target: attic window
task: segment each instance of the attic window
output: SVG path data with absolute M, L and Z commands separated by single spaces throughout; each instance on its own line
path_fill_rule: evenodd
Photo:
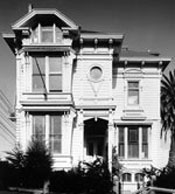
M 42 26 L 41 24 L 37 24 L 39 25 L 34 29 L 32 31 L 32 43 L 61 43 L 62 41 L 62 31 L 54 24 L 51 26 Z
M 41 42 L 46 43 L 50 43 L 54 42 L 53 39 L 54 41 L 54 36 L 53 27 L 42 27 L 41 30 Z

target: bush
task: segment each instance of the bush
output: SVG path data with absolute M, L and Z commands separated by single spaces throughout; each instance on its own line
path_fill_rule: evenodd
M 175 182 L 174 184 L 175 176 L 175 168 L 163 167 L 165 168 L 159 169 L 152 166 L 151 167 L 150 169 L 143 169 L 143 171 L 147 176 L 150 180 L 148 183 L 148 186 L 153 186 L 163 188 L 175 189 Z
M 19 187 L 36 188 L 42 188 L 44 183 L 44 182 L 48 180 L 52 169 L 51 170 L 52 162 L 52 158 L 50 153 L 43 142 L 37 140 L 33 140 L 27 149 L 26 153 L 22 152 L 19 146 L 15 148 L 12 152 L 8 152 L 9 157 L 8 155 L 7 159 L 10 163 L 12 167 L 12 171 L 11 178 L 15 180 L 9 185 L 11 186 Z
M 12 174 L 14 174 L 14 171 L 12 166 L 6 161 L 0 161 L 0 190 L 4 190 L 8 188 L 11 183 L 16 181 L 16 179 L 14 180 L 13 181 Z
M 160 172 L 160 175 L 155 177 L 157 178 L 156 179 L 153 184 L 154 184 L 154 186 L 166 188 L 173 189 L 175 189 L 175 181 L 174 183 L 175 177 L 175 168 L 171 168 L 165 167 L 167 168 L 163 168 Z
M 107 166 L 105 162 L 100 160 L 98 157 L 94 162 L 90 163 L 81 162 L 78 166 L 77 168 L 74 168 L 67 172 L 63 171 L 59 171 L 53 172 L 50 178 L 50 190 L 56 192 L 77 193 L 81 193 L 98 194 L 96 193 L 106 194 L 110 192 L 112 188 L 113 185 L 111 179 L 110 173 Z

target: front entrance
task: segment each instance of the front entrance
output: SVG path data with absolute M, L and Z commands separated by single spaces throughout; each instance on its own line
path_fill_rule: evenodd
M 101 157 L 105 159 L 107 158 L 107 124 L 108 122 L 102 119 L 93 120 L 95 119 L 90 119 L 86 121 L 85 120 L 84 133 L 84 142 L 85 158 L 88 159 L 92 159 L 97 157 Z

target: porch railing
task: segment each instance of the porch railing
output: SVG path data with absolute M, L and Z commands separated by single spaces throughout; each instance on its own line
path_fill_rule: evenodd
M 131 193 L 134 194 L 149 194 L 164 193 L 170 193 L 175 194 L 175 189 L 160 188 L 158 187 L 144 187 L 137 190 L 138 191 Z

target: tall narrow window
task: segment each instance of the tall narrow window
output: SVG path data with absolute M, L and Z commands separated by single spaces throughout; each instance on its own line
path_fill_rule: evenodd
M 148 128 L 147 127 L 143 127 L 142 130 L 142 158 L 148 158 Z
M 138 128 L 131 127 L 131 129 L 129 126 L 128 131 L 128 157 L 131 158 L 138 158 L 139 156 L 139 132 Z
M 62 137 L 61 122 L 62 118 L 61 115 L 51 115 L 50 118 L 50 146 L 53 153 L 61 153 L 62 147 L 62 142 L 61 144 Z
M 33 60 L 33 81 L 32 79 L 33 85 L 33 91 L 44 91 L 45 74 L 45 57 L 34 57 Z
M 49 57 L 49 91 L 51 92 L 62 91 L 62 58 L 60 57 Z
M 123 158 L 125 154 L 124 143 L 124 138 L 125 140 L 124 136 L 125 138 L 124 133 L 124 127 L 119 127 L 119 157 Z
M 128 84 L 128 105 L 138 105 L 139 103 L 139 82 L 137 81 L 129 81 Z
M 45 139 L 45 116 L 43 115 L 33 115 L 33 135 L 34 139 L 39 139 L 37 140 L 44 141 Z

